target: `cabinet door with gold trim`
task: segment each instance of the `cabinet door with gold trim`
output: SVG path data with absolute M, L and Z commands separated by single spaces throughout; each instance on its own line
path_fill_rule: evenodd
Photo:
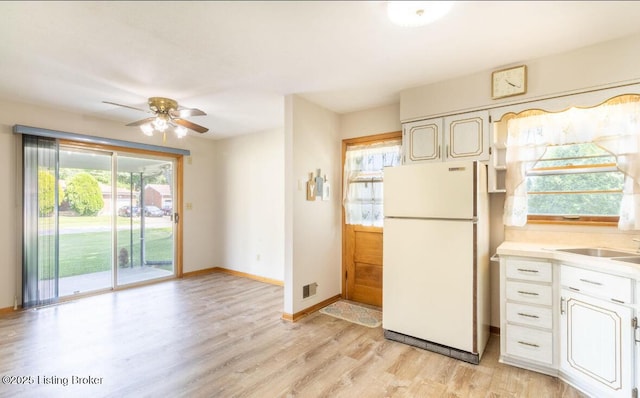
M 403 143 L 404 151 L 403 162 L 406 164 L 418 162 L 442 161 L 442 144 L 441 140 L 442 128 L 442 118 L 406 123 L 403 126 Z
M 579 387 L 596 396 L 619 397 L 630 397 L 633 388 L 632 367 L 633 366 L 631 324 L 633 310 L 629 307 L 590 297 L 564 288 L 562 292 L 561 325 L 561 370 Z
M 444 118 L 444 124 L 445 160 L 476 160 L 483 161 L 489 159 L 489 144 L 490 140 L 489 117 L 488 111 L 477 111 L 458 115 L 450 116 Z

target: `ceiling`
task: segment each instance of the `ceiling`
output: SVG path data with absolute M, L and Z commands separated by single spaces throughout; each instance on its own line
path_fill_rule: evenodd
M 395 27 L 386 18 L 386 2 L 366 1 L 230 1 L 178 2 L 164 1 L 26 2 L 0 2 L 0 100 L 34 104 L 127 123 L 149 116 L 145 113 L 102 103 L 106 100 L 145 109 L 147 97 L 160 96 L 176 99 L 182 106 L 198 108 L 209 114 L 189 119 L 210 129 L 204 136 L 215 139 L 282 127 L 284 123 L 284 95 L 297 94 L 336 113 L 346 113 L 398 102 L 401 90 L 554 54 L 640 32 L 640 2 L 558 1 L 459 1 L 445 18 L 422 28 Z

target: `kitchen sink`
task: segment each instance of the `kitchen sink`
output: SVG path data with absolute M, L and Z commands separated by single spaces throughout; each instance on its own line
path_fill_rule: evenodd
M 631 263 L 640 264 L 640 256 L 632 256 L 628 257 L 614 257 L 613 260 L 617 261 L 621 261 Z
M 633 255 L 627 252 L 626 252 L 600 248 L 571 248 L 567 249 L 557 249 L 557 251 L 570 253 L 583 255 L 595 257 L 603 257 L 610 258 L 614 257 L 629 258 Z

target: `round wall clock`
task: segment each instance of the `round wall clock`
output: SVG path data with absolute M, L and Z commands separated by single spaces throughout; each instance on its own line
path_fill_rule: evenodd
M 517 95 L 525 94 L 527 89 L 527 72 L 526 65 L 522 65 L 520 66 L 514 67 L 496 71 L 492 73 L 492 99 L 502 98 Z

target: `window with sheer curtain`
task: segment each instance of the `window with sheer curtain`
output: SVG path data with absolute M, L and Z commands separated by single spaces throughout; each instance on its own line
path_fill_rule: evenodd
M 401 139 L 372 144 L 356 145 L 348 146 L 345 154 L 343 191 L 343 200 L 345 212 L 345 223 L 349 224 L 382 227 L 384 218 L 383 211 L 383 171 L 384 167 L 398 166 L 401 162 Z
M 591 108 L 572 108 L 563 112 L 526 111 L 507 121 L 508 131 L 506 155 L 507 168 L 504 224 L 510 226 L 524 226 L 532 214 L 555 213 L 574 220 L 582 215 L 608 216 L 613 214 L 598 214 L 616 212 L 618 227 L 623 230 L 640 229 L 640 95 L 623 95 Z M 544 190 L 535 188 L 544 186 Z

